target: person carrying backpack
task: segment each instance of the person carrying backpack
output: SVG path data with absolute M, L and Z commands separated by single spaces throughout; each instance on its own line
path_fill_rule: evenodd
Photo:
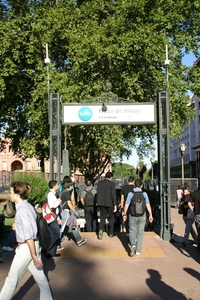
M 80 200 L 84 208 L 84 211 L 86 223 L 86 228 L 87 232 L 89 232 L 96 231 L 97 219 L 96 199 L 97 190 L 93 187 L 92 182 L 91 180 L 88 180 L 86 184 L 87 186 L 81 193 L 81 195 Z M 96 224 L 94 223 L 95 221 L 96 223 Z
M 124 212 L 123 217 L 125 222 L 127 218 L 127 211 L 129 214 L 129 239 L 131 247 L 131 248 L 130 256 L 133 257 L 136 253 L 136 255 L 140 255 L 141 251 L 145 225 L 146 221 L 146 210 L 148 211 L 149 215 L 149 222 L 152 223 L 153 221 L 152 211 L 151 207 L 147 193 L 142 191 L 142 180 L 140 179 L 136 179 L 135 182 L 135 187 L 132 192 L 129 193 L 126 200 L 124 210 Z

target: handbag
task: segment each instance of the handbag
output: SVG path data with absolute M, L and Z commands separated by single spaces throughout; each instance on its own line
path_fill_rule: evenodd
M 187 219 L 191 219 L 192 221 L 194 218 L 194 212 L 190 209 L 188 209 L 187 214 Z
M 15 216 L 16 210 L 15 212 L 15 207 L 14 203 L 9 200 L 8 200 L 6 204 L 5 203 L 4 208 L 2 213 L 5 217 L 6 218 L 13 218 Z
M 183 214 L 183 205 L 180 205 L 178 210 L 178 214 Z
M 46 201 L 42 206 L 42 214 L 44 219 L 46 220 L 47 224 L 49 224 L 53 222 L 55 220 L 56 220 L 57 217 L 55 212 L 53 212 L 49 206 L 48 202 Z

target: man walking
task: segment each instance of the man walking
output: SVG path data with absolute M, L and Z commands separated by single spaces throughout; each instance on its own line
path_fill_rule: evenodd
M 105 178 L 104 180 L 98 182 L 97 189 L 97 204 L 100 208 L 100 220 L 98 236 L 98 237 L 101 241 L 103 237 L 103 229 L 105 225 L 105 224 L 107 217 L 109 222 L 108 227 L 108 233 L 109 237 L 114 237 L 114 227 L 115 217 L 114 213 L 117 211 L 116 200 L 116 191 L 115 184 L 112 180 L 113 175 L 110 171 L 106 173 Z
M 189 197 L 188 206 L 193 212 L 194 210 L 195 218 L 195 223 L 198 235 L 197 240 L 197 248 L 196 248 L 199 253 L 200 251 L 200 185 L 199 185 L 197 190 L 192 193 L 190 199 Z
M 128 184 L 124 185 L 121 190 L 120 195 L 121 193 L 121 199 L 120 204 L 122 213 L 124 211 L 124 207 L 126 199 L 130 191 L 131 192 L 132 192 L 134 187 L 134 179 L 131 175 L 128 179 Z M 128 237 L 129 232 L 129 228 L 128 224 L 129 220 L 128 217 L 128 213 L 127 216 L 127 220 L 125 222 L 126 233 Z
M 125 221 L 127 218 L 127 211 L 129 214 L 129 238 L 131 246 L 131 250 L 130 254 L 131 258 L 136 252 L 136 255 L 140 255 L 142 247 L 142 243 L 143 239 L 144 231 L 146 220 L 146 209 L 148 210 L 149 216 L 149 222 L 152 223 L 153 221 L 151 206 L 150 205 L 148 196 L 146 192 L 142 192 L 142 180 L 140 179 L 136 179 L 135 182 L 135 187 L 132 192 L 129 193 L 125 203 L 123 219 L 124 218 Z M 133 195 L 139 192 L 141 196 L 141 201 L 143 205 L 144 209 L 143 212 L 141 209 L 141 214 L 136 214 L 132 208 L 133 202 Z M 129 211 L 128 212 L 129 205 L 130 207 Z
M 61 250 L 65 248 L 60 247 L 60 241 L 61 243 L 60 234 L 60 229 L 61 221 L 58 216 L 61 202 L 61 199 L 56 197 L 56 194 L 58 190 L 58 183 L 56 180 L 52 180 L 49 182 L 49 186 L 50 190 L 48 194 L 47 193 L 47 198 L 48 204 L 51 210 L 56 214 L 57 218 L 52 222 L 48 224 L 48 227 L 51 238 L 51 243 L 48 249 L 47 250 L 47 254 L 44 255 L 48 258 L 54 257 L 58 257 L 61 255 L 56 253 L 57 251 L 57 247 L 59 247 L 58 250 Z
M 97 222 L 97 218 L 96 199 L 95 201 L 97 190 L 93 187 L 91 179 L 90 181 L 89 179 L 86 184 L 88 186 L 82 191 L 81 195 L 80 200 L 84 208 L 84 211 L 86 223 L 86 228 L 87 232 L 97 231 L 96 230 L 96 224 L 94 227 L 94 222 Z
M 9 300 L 11 299 L 15 289 L 27 269 L 31 272 L 40 289 L 40 300 L 53 300 L 48 282 L 43 270 L 43 264 L 41 260 L 41 250 L 37 238 L 37 234 L 36 213 L 34 209 L 27 201 L 27 196 L 29 191 L 27 185 L 21 182 L 14 182 L 11 184 L 10 193 L 11 201 L 15 203 L 16 207 L 15 224 L 14 228 L 16 232 L 16 239 L 18 243 L 18 246 L 7 277 L 4 284 L 0 294 L 0 300 Z

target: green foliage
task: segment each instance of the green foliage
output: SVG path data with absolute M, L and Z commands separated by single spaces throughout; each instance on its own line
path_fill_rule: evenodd
M 114 175 L 114 177 L 123 178 L 128 178 L 129 176 L 133 176 L 135 180 L 137 178 L 136 173 L 135 167 L 125 163 L 113 163 L 112 166 L 112 171 Z
M 31 188 L 31 190 L 28 196 L 28 200 L 34 205 L 41 203 L 46 200 L 46 195 L 49 190 L 48 184 L 45 178 L 43 173 L 39 173 L 19 172 L 14 172 L 12 175 L 11 180 L 14 181 L 20 181 L 29 184 Z
M 50 93 L 58 92 L 63 95 L 63 102 L 70 103 L 76 103 L 99 102 L 98 97 L 105 92 L 105 84 L 108 79 L 113 85 L 113 92 L 119 96 L 134 102 L 156 102 L 157 89 L 166 88 L 165 45 L 169 47 L 170 133 L 172 137 L 177 136 L 194 112 L 187 106 L 189 99 L 187 91 L 194 88 L 199 92 L 199 85 L 196 79 L 200 78 L 199 71 L 186 67 L 182 64 L 183 48 L 186 54 L 190 51 L 198 55 L 200 8 L 200 1 L 152 0 L 124 1 L 107 1 L 101 0 L 89 1 L 83 0 L 79 1 L 57 0 L 26 1 L 17 0 L 13 1 L 0 1 L 0 65 L 1 69 L 0 80 L 0 101 L 1 109 L 0 126 L 6 129 L 6 136 L 13 138 L 13 146 L 16 153 L 22 153 L 28 157 L 35 155 L 42 160 L 49 157 L 49 136 L 47 86 L 47 67 L 44 62 L 45 55 L 45 44 L 48 43 L 51 62 L 49 66 L 50 86 Z M 108 164 L 118 158 L 129 157 L 133 146 L 137 149 L 141 159 L 151 150 L 156 133 L 156 126 L 117 126 L 109 126 L 69 127 L 67 139 L 70 161 L 70 166 L 72 170 L 78 166 L 83 173 L 87 175 L 99 176 Z M 136 143 L 137 138 L 141 139 L 141 144 Z

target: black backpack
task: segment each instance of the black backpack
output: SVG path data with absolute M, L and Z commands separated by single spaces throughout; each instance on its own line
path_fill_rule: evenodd
M 37 216 L 36 223 L 37 221 L 38 234 L 38 238 L 40 247 L 41 247 L 44 252 L 48 249 L 50 245 L 51 239 L 49 232 L 48 226 L 46 221 L 41 213 L 36 212 Z
M 133 195 L 130 206 L 130 212 L 132 216 L 143 216 L 146 211 L 146 206 L 144 196 L 142 191 L 137 191 L 139 192 L 133 192 Z
M 95 196 L 92 192 L 93 189 L 92 189 L 88 191 L 86 189 L 85 191 L 86 193 L 84 199 L 84 203 L 86 207 L 93 206 L 94 206 L 94 202 Z

